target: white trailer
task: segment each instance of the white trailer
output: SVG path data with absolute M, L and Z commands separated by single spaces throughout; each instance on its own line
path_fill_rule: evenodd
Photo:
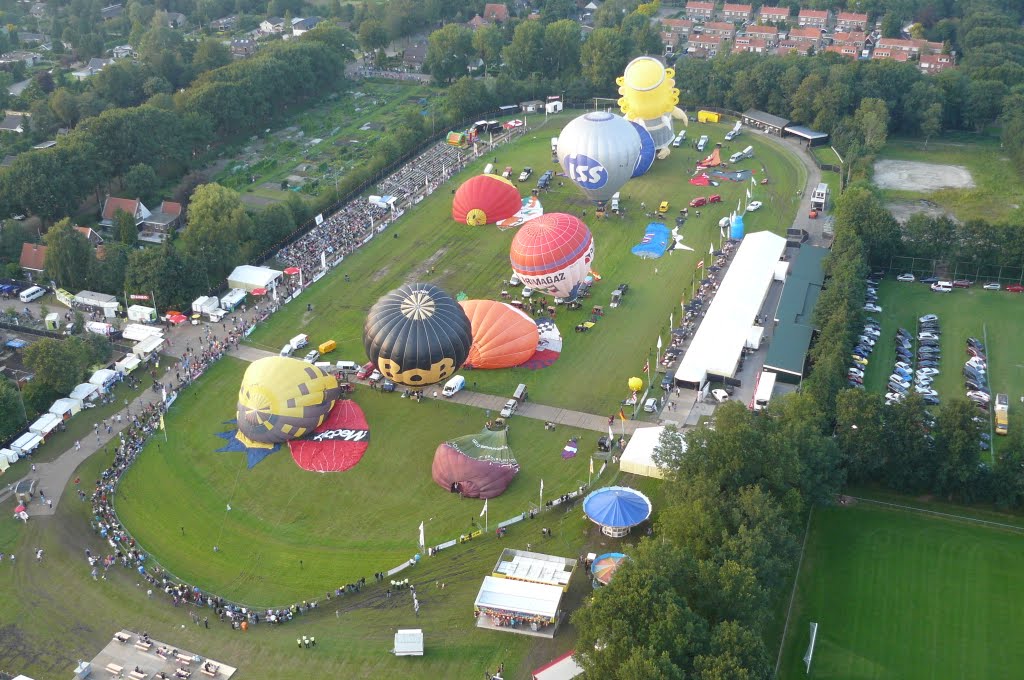
M 762 410 L 768 406 L 770 402 L 776 381 L 777 375 L 772 372 L 762 371 L 759 378 L 755 392 L 753 402 L 753 408 L 754 412 Z

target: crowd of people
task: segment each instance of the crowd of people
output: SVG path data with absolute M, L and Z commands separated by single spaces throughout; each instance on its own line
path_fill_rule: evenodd
M 388 225 L 394 218 L 391 210 L 363 201 L 355 200 L 348 203 L 295 241 L 278 252 L 276 259 L 287 265 L 298 267 L 309 276 L 322 268 L 321 253 L 325 253 L 328 266 L 359 248 L 376 229 Z
M 430 193 L 454 174 L 462 169 L 471 157 L 463 149 L 450 145 L 446 142 L 438 142 L 430 147 L 416 158 L 382 181 L 379 187 L 380 193 L 406 199 L 425 192 Z

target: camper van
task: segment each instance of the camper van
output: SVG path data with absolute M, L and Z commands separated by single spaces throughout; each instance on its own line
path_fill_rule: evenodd
M 19 293 L 19 298 L 21 301 L 26 303 L 31 302 L 43 296 L 46 291 L 42 288 L 37 286 L 33 286 Z
M 730 163 L 735 163 L 748 158 L 752 158 L 754 154 L 752 146 L 747 146 L 746 148 L 739 152 L 732 154 L 729 159 Z
M 613 212 L 617 213 L 620 209 L 620 192 L 616 192 L 611 198 L 610 209 Z
M 446 383 L 442 391 L 442 395 L 447 398 L 451 398 L 456 393 L 465 387 L 465 381 L 464 377 L 460 375 L 456 375 Z
M 709 139 L 707 135 L 702 135 L 699 139 L 697 147 L 697 151 L 703 152 L 705 149 Z

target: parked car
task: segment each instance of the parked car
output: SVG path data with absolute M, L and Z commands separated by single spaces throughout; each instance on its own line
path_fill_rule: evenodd
M 718 203 L 722 202 L 722 197 L 719 195 L 712 195 L 708 197 L 708 203 Z
M 708 202 L 705 197 L 696 197 L 689 202 L 689 207 L 695 208 L 705 206 Z
M 973 281 L 968 280 L 965 279 L 953 280 L 953 287 L 960 288 L 969 288 L 973 285 Z
M 527 166 L 521 172 L 518 177 L 519 182 L 527 181 L 531 176 L 533 171 L 531 167 Z
M 904 282 L 915 282 L 915 276 L 911 273 L 904 273 L 897 276 L 897 281 Z
M 652 413 L 656 412 L 658 404 L 658 400 L 655 398 L 648 398 L 643 405 L 643 411 L 648 413 Z
M 940 338 L 939 334 L 929 331 L 925 331 L 918 334 L 918 340 L 939 340 Z
M 506 166 L 503 171 L 501 176 L 507 179 L 511 178 L 512 174 L 513 174 L 513 170 L 512 166 Z
M 314 349 L 307 353 L 303 360 L 308 363 L 313 363 L 317 361 L 320 357 L 320 352 Z
M 930 288 L 933 292 L 944 293 L 948 293 L 952 291 L 952 287 L 939 284 L 940 283 L 935 283 L 930 286 Z
M 764 204 L 760 201 L 754 200 L 749 203 L 746 207 L 746 211 L 749 212 L 757 211 Z
M 375 364 L 372 362 L 368 362 L 362 366 L 356 374 L 356 377 L 360 380 L 364 380 L 368 378 L 375 370 Z
M 1009 292 L 1018 293 L 1024 292 L 1024 285 L 1018 284 L 1010 284 L 1005 287 L 1005 290 Z
M 918 375 L 933 376 L 939 374 L 939 370 L 935 368 L 924 367 L 917 370 Z
M 998 283 L 993 282 L 987 283 L 983 286 L 983 289 L 988 290 L 1000 290 L 1002 286 Z
M 864 311 L 880 313 L 884 310 L 878 304 L 871 303 L 866 303 L 863 308 Z
M 924 278 L 920 279 L 920 282 L 926 284 L 933 284 L 939 281 L 938 277 L 931 276 Z
M 862 357 L 858 355 L 852 355 L 853 362 L 859 365 L 864 366 L 868 365 L 869 362 L 867 358 Z

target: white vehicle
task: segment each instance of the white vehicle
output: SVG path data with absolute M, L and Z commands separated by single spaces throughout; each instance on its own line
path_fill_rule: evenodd
M 926 323 L 931 322 L 938 321 L 938 316 L 934 314 L 929 314 L 919 317 L 919 323 Z
M 966 361 L 965 364 L 979 370 L 984 371 L 987 369 L 987 365 L 985 361 L 979 357 L 972 357 Z
M 442 395 L 447 398 L 451 398 L 456 393 L 462 390 L 465 386 L 465 378 L 460 375 L 456 375 L 446 383 L 442 391 Z
M 334 370 L 340 373 L 357 372 L 361 366 L 355 362 L 342 360 L 336 362 Z
M 46 291 L 42 288 L 37 286 L 33 286 L 19 293 L 19 299 L 25 303 L 31 302 L 43 296 Z
M 289 343 L 286 343 L 279 352 L 279 356 L 286 357 L 290 357 L 294 352 L 295 348 Z
M 367 381 L 370 383 L 374 383 L 379 381 L 382 379 L 382 375 L 379 370 L 375 370 L 368 376 Z
M 642 408 L 644 412 L 651 413 L 657 412 L 658 402 L 657 398 L 648 398 L 644 403 Z
M 515 412 L 518 406 L 518 400 L 514 399 L 509 399 L 505 404 L 503 408 L 500 412 L 500 417 L 506 418 L 511 417 Z
M 711 394 L 718 403 L 723 403 L 729 400 L 729 396 L 727 392 L 723 389 L 718 389 L 712 390 Z
M 939 396 L 936 390 L 924 387 L 915 386 L 915 390 L 919 395 L 924 396 L 938 397 Z
M 858 337 L 858 342 L 866 345 L 870 347 L 874 347 L 876 342 L 874 338 L 862 335 Z
M 752 212 L 758 210 L 764 204 L 760 201 L 754 200 L 749 203 L 746 207 L 746 212 Z
M 988 283 L 983 286 L 983 289 L 988 290 L 1000 290 L 1002 286 L 998 283 Z
M 516 287 L 522 284 L 521 280 L 517 274 L 513 273 L 510 278 L 508 282 L 510 286 Z
M 291 339 L 289 344 L 295 349 L 299 349 L 303 348 L 308 345 L 308 335 L 304 334 L 299 334 Z
M 861 334 L 871 337 L 875 338 L 879 338 L 881 334 L 879 329 L 869 326 L 865 326 Z
M 900 370 L 908 371 L 912 370 L 910 365 L 905 362 L 900 361 L 895 363 L 895 367 Z
M 493 163 L 489 163 L 485 166 L 483 175 L 484 174 L 493 174 L 495 167 Z
M 675 148 L 679 148 L 684 140 L 685 138 L 685 131 L 676 136 L 673 141 L 671 145 Z
M 535 290 L 531 287 L 527 286 L 523 288 L 521 295 L 524 298 L 530 298 Z
M 897 281 L 902 282 L 913 282 L 916 280 L 914 275 L 911 273 L 904 273 L 897 276 Z
M 856 367 L 850 367 L 848 370 L 848 374 L 856 375 L 863 378 L 864 371 Z
M 697 147 L 697 151 L 703 152 L 705 149 L 709 141 L 708 135 L 702 135 L 699 139 Z
M 764 409 L 769 405 L 775 385 L 777 374 L 763 370 L 759 378 L 755 392 L 753 402 L 753 410 L 756 412 Z M 863 373 L 859 371 L 860 377 L 863 378 Z
M 931 284 L 930 288 L 933 292 L 942 293 L 950 293 L 953 289 L 951 285 L 943 285 L 940 281 L 940 283 Z
M 531 167 L 527 166 L 521 172 L 518 177 L 518 181 L 522 182 L 527 181 L 533 172 Z
M 320 352 L 315 349 L 307 353 L 303 360 L 307 363 L 315 363 L 320 357 Z
M 897 373 L 889 375 L 888 381 L 904 387 L 905 389 L 909 389 L 911 385 L 905 378 Z
M 939 370 L 935 368 L 927 367 L 917 369 L 916 373 L 920 376 L 934 376 L 939 374 Z
M 620 192 L 616 192 L 611 199 L 610 207 L 611 211 L 616 212 L 620 211 Z
M 872 303 L 868 303 L 864 305 L 863 310 L 870 312 L 879 313 L 883 311 L 882 307 L 876 304 Z
M 918 340 L 940 340 L 940 336 L 939 334 L 927 331 L 925 331 L 918 334 Z
M 887 402 L 897 402 L 902 401 L 906 396 L 897 392 L 888 392 L 885 396 Z
M 978 391 L 967 391 L 966 396 L 970 399 L 976 401 L 982 401 L 986 403 L 990 401 L 991 398 L 989 394 L 984 392 Z

